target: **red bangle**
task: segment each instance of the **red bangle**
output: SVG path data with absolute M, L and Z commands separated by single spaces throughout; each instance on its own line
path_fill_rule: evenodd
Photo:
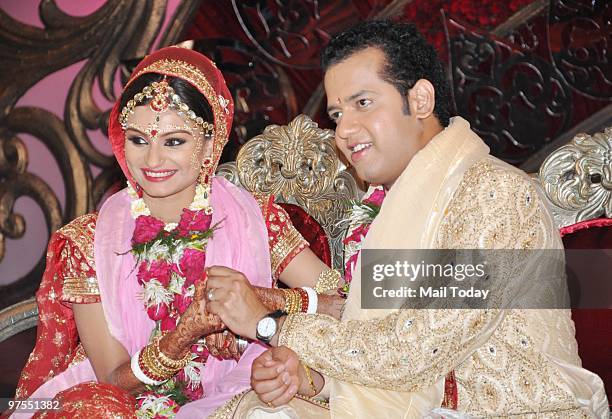
M 150 371 L 146 366 L 142 358 L 143 356 L 143 352 L 145 351 L 141 351 L 139 355 L 138 363 L 139 363 L 140 368 L 144 375 L 145 375 L 149 378 L 154 381 L 164 381 L 167 379 L 164 377 L 162 377 L 155 374 Z
M 301 302 L 301 312 L 307 312 L 309 304 L 309 300 L 308 293 L 304 290 L 301 288 L 295 288 L 296 291 L 300 294 Z
M 160 375 L 154 374 L 145 364 L 143 359 L 142 359 L 144 351 L 144 347 L 143 349 L 138 356 L 138 364 L 142 373 L 154 381 L 166 381 L 168 377 L 163 377 Z

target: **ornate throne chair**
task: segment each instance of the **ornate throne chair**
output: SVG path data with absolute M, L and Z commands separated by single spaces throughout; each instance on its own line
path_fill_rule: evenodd
M 358 198 L 359 194 L 355 181 L 339 160 L 335 152 L 333 131 L 321 129 L 307 116 L 301 114 L 286 126 L 273 125 L 266 128 L 262 134 L 253 138 L 243 146 L 235 162 L 225 163 L 219 167 L 218 173 L 236 184 L 241 185 L 256 195 L 265 196 L 274 195 L 276 202 L 280 203 L 289 214 L 295 226 L 310 244 L 312 250 L 328 264 L 338 268 L 342 267 L 342 229 L 337 223 L 346 217 L 349 210 L 348 200 Z M 0 312 L 0 352 L 7 350 L 17 350 L 24 353 L 22 365 L 7 366 L 0 389 L 2 397 L 11 397 L 21 370 L 35 342 L 38 311 L 34 297 L 14 305 Z M 67 322 L 75 322 L 71 317 Z
M 560 231 L 566 249 L 608 249 L 607 265 L 608 281 L 612 281 L 612 209 L 612 127 L 608 127 L 604 131 L 593 135 L 579 134 L 568 143 L 550 154 L 540 167 L 538 178 L 553 214 L 554 220 Z M 584 367 L 598 374 L 604 381 L 609 400 L 612 400 L 612 305 L 606 309 L 573 309 L 572 314 L 575 325 L 579 351 Z M 602 263 L 602 257 L 597 260 L 591 263 Z

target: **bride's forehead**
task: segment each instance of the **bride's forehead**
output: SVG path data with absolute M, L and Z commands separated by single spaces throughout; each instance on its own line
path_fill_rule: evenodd
M 151 123 L 156 123 L 161 126 L 171 124 L 185 124 L 185 119 L 179 115 L 174 109 L 167 109 L 161 112 L 154 111 L 150 106 L 146 105 L 141 106 L 136 106 L 133 111 L 127 118 L 127 124 L 134 123 L 144 124 Z

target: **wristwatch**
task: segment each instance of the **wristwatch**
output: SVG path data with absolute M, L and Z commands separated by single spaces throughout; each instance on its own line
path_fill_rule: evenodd
M 278 325 L 276 320 L 286 314 L 283 310 L 278 310 L 268 314 L 264 317 L 257 323 L 256 334 L 256 338 L 260 341 L 264 343 L 269 345 L 271 340 L 277 332 Z

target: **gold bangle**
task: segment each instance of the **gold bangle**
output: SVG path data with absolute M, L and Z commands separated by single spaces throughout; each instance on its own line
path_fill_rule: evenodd
M 290 290 L 286 289 L 282 289 L 284 296 L 285 303 L 284 307 L 284 311 L 289 314 L 291 309 L 291 302 L 292 304 L 291 294 Z
M 164 382 L 176 374 L 175 373 L 177 372 L 163 366 L 151 351 L 154 351 L 154 344 L 149 344 L 142 350 L 143 362 L 147 369 L 153 374 L 157 377 L 162 378 Z
M 317 393 L 316 389 L 311 373 L 310 368 L 303 362 L 302 361 L 303 369 L 304 367 L 306 377 L 309 383 L 310 388 L 313 394 L 309 397 L 314 397 Z
M 167 380 L 176 374 L 180 370 L 185 367 L 190 358 L 190 353 L 187 353 L 183 359 L 179 360 L 173 360 L 164 354 L 159 347 L 159 343 L 163 335 L 161 335 L 154 338 L 152 343 L 148 345 L 142 350 L 143 362 L 148 369 L 154 374 Z
M 165 354 L 164 354 L 159 345 L 160 339 L 159 339 L 154 342 L 155 348 L 154 347 L 156 357 L 157 357 L 162 365 L 167 368 L 178 371 L 184 368 L 187 364 L 191 358 L 191 353 L 189 352 L 182 358 L 178 360 L 171 359 Z
M 325 268 L 319 275 L 314 289 L 316 293 L 321 294 L 331 290 L 334 290 L 338 288 L 340 281 L 342 277 L 340 272 L 338 270 L 329 268 Z
M 297 291 L 292 289 L 283 289 L 285 296 L 285 311 L 289 314 L 294 314 L 300 312 L 301 308 L 301 297 Z

